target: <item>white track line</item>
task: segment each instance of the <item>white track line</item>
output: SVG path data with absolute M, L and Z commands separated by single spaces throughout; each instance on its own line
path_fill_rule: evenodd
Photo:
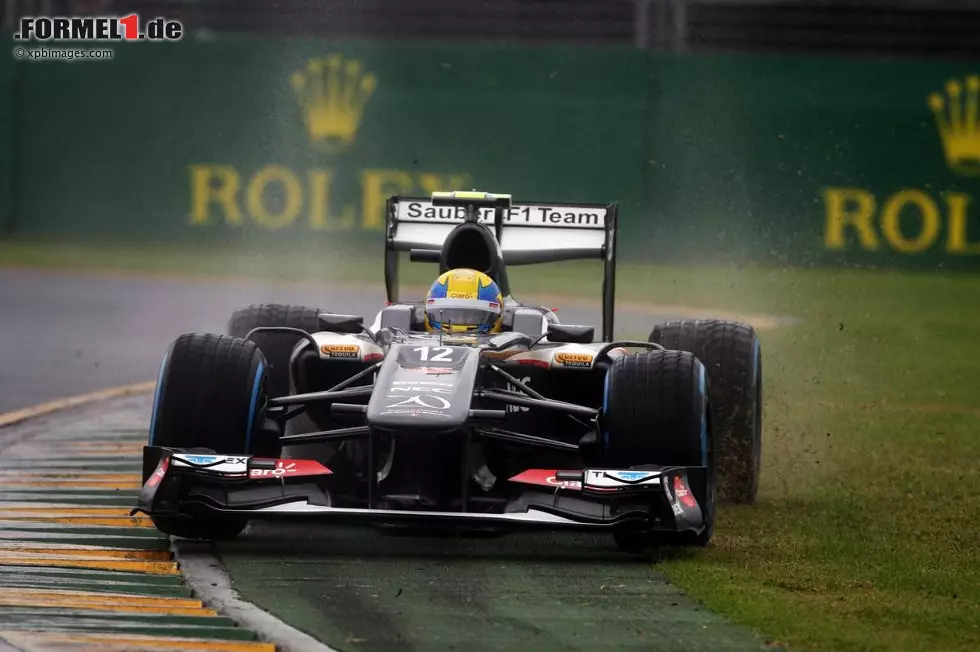
M 212 546 L 207 542 L 179 539 L 172 539 L 172 548 L 188 583 L 196 596 L 208 606 L 246 626 L 277 646 L 277 650 L 284 652 L 333 652 L 337 651 L 252 604 L 241 599 L 238 593 L 231 586 L 231 582 L 222 562 L 213 552 Z

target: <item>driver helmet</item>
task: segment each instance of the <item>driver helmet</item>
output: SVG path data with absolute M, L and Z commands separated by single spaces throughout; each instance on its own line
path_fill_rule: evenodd
M 460 268 L 445 272 L 432 284 L 426 298 L 425 307 L 425 327 L 428 332 L 439 331 L 447 333 L 495 333 L 501 330 L 503 314 L 503 303 L 501 291 L 491 277 L 484 273 L 471 269 Z

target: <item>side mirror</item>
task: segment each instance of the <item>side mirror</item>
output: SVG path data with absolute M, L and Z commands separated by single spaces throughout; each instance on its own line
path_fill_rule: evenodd
M 486 347 L 488 350 L 497 351 L 511 347 L 521 343 L 529 344 L 532 339 L 523 333 L 515 332 L 507 332 L 493 337 L 488 340 Z
M 567 343 L 588 344 L 593 342 L 595 326 L 559 324 L 551 323 L 548 326 L 547 337 L 548 341 L 558 343 Z
M 327 313 L 319 313 L 318 318 L 319 328 L 323 331 L 350 334 L 357 334 L 363 332 L 363 316 L 357 315 L 347 315 Z

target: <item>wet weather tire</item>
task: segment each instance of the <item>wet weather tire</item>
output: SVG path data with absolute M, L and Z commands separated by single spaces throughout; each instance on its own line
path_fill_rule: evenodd
M 607 373 L 603 415 L 603 462 L 612 468 L 628 468 L 646 465 L 669 466 L 706 466 L 708 470 L 707 483 L 692 483 L 692 492 L 702 509 L 705 525 L 701 533 L 658 534 L 656 540 L 641 528 L 620 528 L 614 531 L 615 542 L 624 550 L 638 552 L 658 543 L 697 545 L 706 545 L 712 536 L 714 517 L 714 493 L 712 471 L 712 423 L 708 398 L 708 382 L 702 364 L 690 353 L 678 351 L 653 351 L 621 357 L 615 360 Z
M 183 538 L 207 540 L 227 540 L 234 539 L 244 531 L 248 524 L 247 519 L 227 516 L 216 517 L 212 515 L 198 517 L 192 516 L 182 517 L 155 515 L 150 518 L 157 529 L 166 534 Z
M 229 322 L 228 333 L 233 336 L 244 338 L 251 329 L 258 327 L 280 326 L 300 329 L 311 334 L 320 330 L 318 316 L 322 311 L 312 307 L 277 304 L 255 304 L 235 310 Z M 301 336 L 287 333 L 256 333 L 252 338 L 264 355 L 268 364 L 267 375 L 267 385 L 270 398 L 284 396 L 289 393 L 289 364 L 292 353 Z
M 161 368 L 154 402 L 149 438 L 150 445 L 184 449 L 200 449 L 225 454 L 252 454 L 259 445 L 260 425 L 263 419 L 266 399 L 265 380 L 266 365 L 262 354 L 254 343 L 230 336 L 192 334 L 179 336 L 168 350 Z M 235 537 L 248 523 L 244 519 L 210 516 L 206 518 L 155 516 L 153 521 L 161 531 L 177 536 L 207 539 L 223 539 Z
M 759 339 L 753 328 L 745 324 L 716 320 L 684 320 L 666 322 L 655 327 L 648 339 L 670 349 L 692 352 L 704 365 L 711 383 L 711 400 L 714 407 L 715 425 L 715 459 L 719 501 L 749 505 L 756 501 L 761 460 L 762 436 L 762 363 Z

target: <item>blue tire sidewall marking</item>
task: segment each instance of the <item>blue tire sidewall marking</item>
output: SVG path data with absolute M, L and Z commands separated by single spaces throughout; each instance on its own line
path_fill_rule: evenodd
M 608 414 L 609 390 L 609 385 L 611 373 L 611 368 L 606 374 L 604 382 L 603 405 L 603 415 Z M 608 430 L 604 429 L 602 433 L 603 451 L 604 451 L 608 448 L 609 438 Z
M 250 453 L 252 449 L 251 443 L 255 419 L 255 412 L 260 388 L 264 372 L 264 364 L 260 361 L 257 368 L 253 385 L 247 421 L 247 427 L 245 443 L 246 453 Z
M 701 430 L 700 428 L 700 442 L 702 466 L 708 466 L 707 425 L 707 404 L 706 381 L 706 372 L 702 363 L 699 373 L 699 390 L 702 397 Z
M 760 341 L 757 336 L 753 344 L 752 363 L 752 386 L 754 390 L 754 397 L 760 397 L 761 388 L 758 386 L 761 381 L 759 377 L 759 373 L 761 361 Z M 754 408 L 754 420 L 753 429 L 761 431 L 761 400 Z M 756 437 L 761 437 L 761 432 L 756 434 Z
M 154 445 L 158 411 L 161 397 L 164 377 L 172 347 L 166 352 L 158 373 L 157 384 L 155 389 L 148 440 L 148 445 Z

